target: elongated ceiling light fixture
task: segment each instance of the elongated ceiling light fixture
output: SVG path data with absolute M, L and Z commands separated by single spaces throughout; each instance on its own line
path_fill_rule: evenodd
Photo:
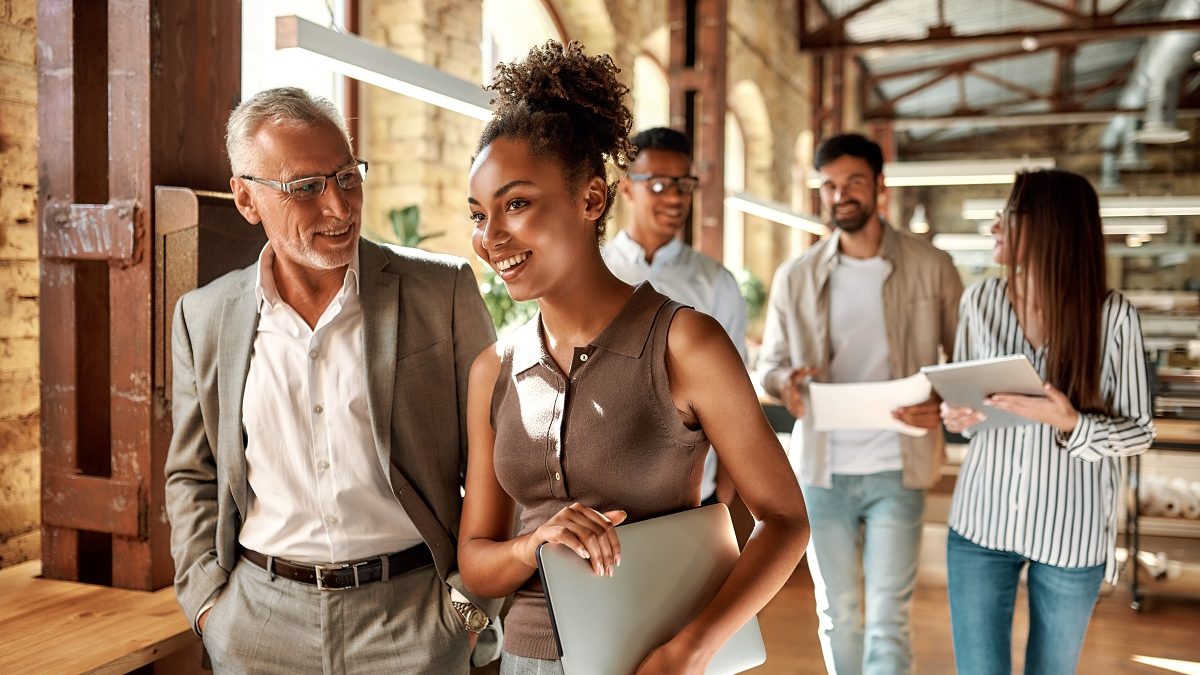
M 449 110 L 481 120 L 488 120 L 492 114 L 489 95 L 479 85 L 403 56 L 353 35 L 344 34 L 296 16 L 276 17 L 276 49 L 295 49 L 310 57 L 321 61 L 337 73 Z
M 1100 199 L 1100 213 L 1102 218 L 1188 216 L 1200 215 L 1200 196 L 1162 196 L 1158 197 L 1105 197 Z M 967 220 L 991 220 L 996 212 L 1004 208 L 1004 199 L 968 199 L 963 202 L 962 217 Z
M 912 161 L 885 163 L 883 171 L 886 185 L 895 187 L 998 184 L 1007 184 L 1012 182 L 1017 171 L 1055 167 L 1055 159 L 1046 157 L 1008 159 Z M 819 188 L 822 183 L 821 177 L 812 177 L 806 182 L 809 188 Z
M 748 215 L 759 217 L 791 227 L 799 229 L 821 236 L 829 234 L 829 228 L 818 220 L 796 213 L 785 206 L 776 202 L 765 200 L 743 192 L 729 195 L 725 198 L 725 205 Z

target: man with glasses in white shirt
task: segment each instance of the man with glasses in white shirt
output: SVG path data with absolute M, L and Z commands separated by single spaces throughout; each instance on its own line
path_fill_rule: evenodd
M 629 140 L 637 149 L 637 154 L 620 183 L 620 193 L 631 211 L 629 221 L 602 250 L 603 259 L 617 278 L 634 285 L 648 280 L 655 289 L 674 300 L 710 315 L 720 323 L 745 361 L 747 357 L 745 338 L 748 320 L 745 304 L 734 276 L 718 262 L 685 244 L 680 235 L 690 222 L 692 194 L 700 180 L 691 173 L 691 143 L 686 135 L 673 129 L 658 127 L 642 131 Z M 719 491 L 716 453 L 710 450 L 706 459 L 700 497 L 705 504 L 732 501 L 732 483 L 722 477 Z
M 263 227 L 268 240 L 256 265 L 228 274 L 179 300 L 172 330 L 174 432 L 165 469 L 178 600 L 219 672 L 467 672 L 475 633 L 487 625 L 497 603 L 469 599 L 457 575 L 455 555 L 466 447 L 464 424 L 467 376 L 473 359 L 495 336 L 468 263 L 461 259 L 381 246 L 360 238 L 362 201 L 367 162 L 354 157 L 342 117 L 330 102 L 292 87 L 263 91 L 235 108 L 227 125 L 234 203 L 248 222 Z

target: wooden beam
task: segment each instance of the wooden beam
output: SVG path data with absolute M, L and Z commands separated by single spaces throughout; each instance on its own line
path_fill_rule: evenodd
M 906 131 L 913 128 L 937 126 L 979 127 L 1050 126 L 1106 123 L 1116 115 L 1131 114 L 1129 110 L 1110 109 L 1097 111 L 1079 111 L 1059 113 L 986 114 L 953 115 L 920 117 L 902 117 L 879 115 L 872 115 L 864 119 L 864 123 L 869 124 L 885 122 L 891 122 L 896 131 Z M 1178 116 L 1182 119 L 1200 118 L 1200 109 L 1196 108 L 1179 109 Z
M 884 104 L 884 108 L 888 110 L 894 110 L 895 104 L 902 100 L 922 91 L 950 77 L 963 72 L 966 68 L 954 68 L 952 69 L 945 69 L 941 72 L 928 80 L 885 100 Z
M 1056 4 L 1047 0 L 1020 0 L 1023 2 L 1030 4 L 1060 13 L 1071 19 L 1084 19 L 1084 16 L 1072 8 Z
M 1049 95 L 1040 93 L 1027 87 L 998 76 L 983 71 L 971 69 L 973 70 L 967 70 L 965 74 L 990 82 L 1008 90 L 1018 94 L 1030 100 L 1045 100 L 1049 98 Z
M 1137 22 L 1110 24 L 1105 16 L 1096 21 L 1089 20 L 1078 26 L 1070 28 L 1065 27 L 1016 29 L 1000 32 L 953 36 L 938 36 L 909 39 L 886 39 L 857 42 L 823 43 L 808 43 L 800 45 L 800 50 L 807 52 L 860 52 L 868 50 L 916 49 L 927 49 L 935 47 L 1009 43 L 1020 42 L 1033 39 L 1040 45 L 1077 44 L 1089 41 L 1114 39 L 1155 34 L 1174 31 L 1200 31 L 1200 19 Z
M 876 82 L 915 75 L 946 68 L 967 68 L 977 64 L 991 61 L 1030 55 L 1052 48 L 1048 46 L 1042 46 L 1034 50 L 1016 49 L 1003 51 L 990 54 L 967 57 L 948 61 L 870 75 L 870 79 Z
M 828 16 L 828 22 L 820 28 L 810 33 L 801 33 L 800 41 L 801 45 L 810 40 L 819 43 L 837 43 L 844 40 L 844 31 L 846 23 L 862 13 L 880 4 L 886 0 L 864 0 L 859 5 L 836 17 Z

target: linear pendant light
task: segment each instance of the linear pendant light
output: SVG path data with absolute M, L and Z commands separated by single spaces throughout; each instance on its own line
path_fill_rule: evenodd
M 449 110 L 481 120 L 488 120 L 492 115 L 490 95 L 479 85 L 403 56 L 353 35 L 344 34 L 294 15 L 276 17 L 276 49 L 294 49 L 321 61 L 337 73 Z
M 829 228 L 819 221 L 794 212 L 784 205 L 756 197 L 744 192 L 728 195 L 725 199 L 725 205 L 748 215 L 759 217 L 781 224 L 806 231 L 821 236 L 829 234 Z
M 1200 196 L 1161 196 L 1157 197 L 1104 197 L 1100 199 L 1100 213 L 1103 218 L 1185 216 L 1200 215 Z M 1004 199 L 969 199 L 963 201 L 962 217 L 967 220 L 991 220 L 996 212 L 1004 208 Z
M 883 172 L 886 185 L 890 187 L 1000 184 L 1010 184 L 1018 171 L 1055 167 L 1055 159 L 1047 157 L 1023 157 L 1008 159 L 915 161 L 889 162 L 884 165 Z M 812 177 L 806 182 L 809 188 L 819 188 L 823 182 L 820 177 Z

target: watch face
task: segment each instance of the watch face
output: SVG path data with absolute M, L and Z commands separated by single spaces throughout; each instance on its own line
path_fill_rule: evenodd
M 473 608 L 467 612 L 466 618 L 466 629 L 473 631 L 481 631 L 488 625 L 489 619 L 486 613 L 476 608 Z

